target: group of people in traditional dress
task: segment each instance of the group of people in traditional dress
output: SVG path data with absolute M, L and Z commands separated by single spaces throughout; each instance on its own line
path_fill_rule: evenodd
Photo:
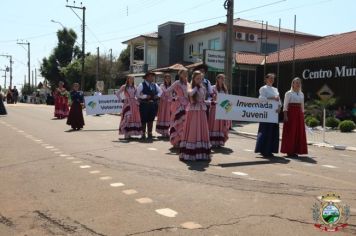
M 173 147 L 179 149 L 179 156 L 181 161 L 202 160 L 210 161 L 211 157 L 211 147 L 223 147 L 228 138 L 228 133 L 231 126 L 231 121 L 221 120 L 215 120 L 216 100 L 218 93 L 228 93 L 227 88 L 224 82 L 225 77 L 223 74 L 219 74 L 216 79 L 216 85 L 212 86 L 209 81 L 205 77 L 205 68 L 201 68 L 193 72 L 191 79 L 191 83 L 188 82 L 188 73 L 185 69 L 178 72 L 179 79 L 172 83 L 170 74 L 165 74 L 163 83 L 159 86 L 154 82 L 155 73 L 149 72 L 144 75 L 144 81 L 136 87 L 134 83 L 134 77 L 128 76 L 125 84 L 118 90 L 117 95 L 123 106 L 119 128 L 119 134 L 124 136 L 125 139 L 130 139 L 134 136 L 141 136 L 141 139 L 152 139 L 153 123 L 157 114 L 156 131 L 164 138 L 168 138 Z
M 277 87 L 273 87 L 275 76 L 273 73 L 268 73 L 264 79 L 265 85 L 260 88 L 259 93 L 259 99 L 275 100 L 279 103 L 279 107 L 276 112 L 279 113 L 281 108 L 283 108 L 284 120 L 283 125 L 283 129 L 280 152 L 285 153 L 290 157 L 298 156 L 298 154 L 308 154 L 305 129 L 304 114 L 304 95 L 302 91 L 301 82 L 301 78 L 293 78 L 291 85 L 291 89 L 285 93 L 283 107 Z M 255 152 L 260 154 L 265 157 L 273 157 L 273 153 L 279 153 L 279 123 L 259 123 Z
M 57 88 L 54 92 L 55 103 L 55 107 L 54 116 L 58 119 L 62 119 L 67 118 L 67 125 L 70 125 L 73 131 L 79 130 L 83 128 L 85 124 L 82 110 L 84 107 L 84 95 L 82 91 L 79 91 L 79 87 L 80 87 L 78 83 L 74 83 L 72 87 L 72 91 L 68 92 L 64 86 L 64 82 L 60 81 Z
M 154 72 L 147 72 L 144 76 L 144 81 L 136 87 L 132 76 L 128 76 L 125 84 L 120 87 L 116 94 L 123 106 L 119 128 L 119 135 L 124 135 L 125 139 L 129 140 L 134 136 L 139 136 L 143 140 L 153 138 L 153 123 L 157 115 L 156 132 L 170 141 L 172 147 L 179 150 L 179 158 L 183 161 L 211 161 L 211 148 L 224 146 L 228 138 L 229 131 L 233 123 L 229 120 L 219 120 L 215 119 L 217 97 L 219 93 L 228 94 L 228 90 L 224 82 L 225 78 L 224 74 L 217 74 L 214 87 L 205 76 L 206 68 L 202 67 L 192 72 L 190 84 L 188 80 L 188 71 L 182 70 L 178 72 L 178 80 L 172 83 L 170 74 L 165 74 L 163 83 L 159 86 L 154 82 Z M 265 85 L 259 89 L 259 99 L 278 101 L 279 105 L 277 113 L 283 108 L 284 117 L 281 152 L 293 156 L 308 153 L 307 148 L 304 118 L 304 97 L 301 87 L 301 80 L 297 78 L 293 79 L 290 90 L 286 92 L 283 105 L 277 88 L 273 87 L 275 75 L 271 73 L 264 76 Z M 83 92 L 79 91 L 79 84 L 75 83 L 72 90 L 69 94 L 61 81 L 55 92 L 55 117 L 62 119 L 68 116 L 67 123 L 74 130 L 78 130 L 84 127 L 84 122 L 82 110 L 84 101 Z M 273 157 L 273 153 L 279 153 L 279 123 L 259 123 L 255 152 L 265 157 Z M 72 104 L 69 110 L 68 101 Z

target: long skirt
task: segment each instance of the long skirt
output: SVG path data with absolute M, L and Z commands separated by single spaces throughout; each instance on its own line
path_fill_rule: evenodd
M 308 153 L 306 137 L 304 118 L 304 115 L 301 109 L 300 105 L 294 105 L 290 104 L 288 108 L 288 122 L 284 122 L 283 128 L 281 148 L 281 153 L 294 154 L 306 154 Z
M 210 141 L 213 146 L 224 146 L 225 143 L 228 139 L 228 134 L 230 126 L 230 122 L 226 120 L 216 120 L 215 118 L 216 108 L 216 104 L 212 104 L 210 107 L 209 117 L 208 121 L 209 127 L 209 131 Z
M 57 96 L 55 100 L 55 109 L 54 116 L 59 119 L 62 119 L 68 117 L 69 112 L 68 99 L 67 97 L 61 96 Z
M 129 100 L 125 102 L 123 107 L 119 129 L 119 134 L 121 135 L 125 135 L 125 137 L 136 136 L 142 135 L 143 133 L 141 120 L 140 116 L 139 107 L 136 100 L 132 99 L 134 100 Z
M 279 147 L 279 124 L 271 123 L 260 123 L 258 129 L 257 140 L 255 149 L 255 153 L 260 153 L 263 155 L 269 155 L 273 153 L 278 153 Z
M 170 138 L 170 143 L 174 146 L 178 146 L 183 137 L 183 133 L 184 123 L 186 119 L 186 105 L 182 104 L 178 101 L 176 101 L 172 107 L 172 117 L 171 126 L 169 130 Z
M 169 129 L 171 122 L 171 104 L 169 100 L 167 99 L 161 99 L 159 105 L 157 117 L 156 132 L 162 135 L 163 136 L 168 137 L 169 135 Z
M 0 115 L 7 115 L 7 112 L 5 107 L 3 101 L 2 97 L 0 95 Z
M 73 128 L 71 129 L 79 129 L 83 128 L 84 124 L 84 120 L 83 115 L 82 108 L 81 104 L 77 102 L 73 102 L 70 108 L 70 109 L 67 121 L 67 125 L 69 125 Z
M 180 160 L 188 160 L 192 161 L 201 160 L 210 160 L 211 146 L 209 138 L 209 132 L 207 118 L 206 114 L 206 110 L 188 110 L 187 113 L 186 119 L 184 123 L 184 128 L 183 137 L 180 143 L 180 152 L 179 156 Z
M 158 107 L 158 103 L 155 101 L 141 101 L 140 104 L 140 108 L 139 106 L 140 112 L 141 122 L 145 123 L 149 122 L 153 122 L 157 114 Z

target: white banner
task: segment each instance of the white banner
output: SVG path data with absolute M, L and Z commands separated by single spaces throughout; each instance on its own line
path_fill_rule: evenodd
M 123 105 L 123 103 L 119 103 L 118 97 L 115 95 L 103 95 L 101 96 L 88 96 L 84 97 L 85 101 L 86 113 L 88 115 L 104 114 L 111 113 L 120 113 L 122 109 Z
M 217 69 L 224 70 L 225 55 L 225 51 L 207 50 L 205 50 L 205 60 L 204 58 L 205 64 L 214 69 Z
M 216 119 L 225 120 L 247 121 L 252 122 L 278 123 L 278 114 L 276 111 L 279 105 L 277 101 L 265 100 L 254 98 L 241 96 L 229 95 L 219 93 L 217 98 L 216 111 Z

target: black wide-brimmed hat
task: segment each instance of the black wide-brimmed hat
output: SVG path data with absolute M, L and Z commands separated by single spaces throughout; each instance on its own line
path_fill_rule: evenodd
M 201 70 L 202 69 L 207 72 L 208 70 L 208 66 L 206 64 L 202 64 L 197 66 L 194 68 L 194 71 Z
M 155 72 L 149 71 L 148 72 L 147 71 L 143 77 L 144 78 L 145 78 L 150 75 L 156 76 L 155 75 L 157 74 L 153 73 Z

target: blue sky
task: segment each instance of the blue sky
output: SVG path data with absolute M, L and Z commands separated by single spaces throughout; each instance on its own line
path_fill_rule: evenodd
M 222 5 L 225 0 L 107 0 L 82 0 L 87 9 L 86 14 L 87 31 L 86 36 L 86 51 L 96 53 L 96 47 L 100 47 L 101 53 L 107 53 L 111 47 L 116 58 L 125 46 L 121 42 L 136 35 L 157 30 L 157 26 L 167 21 L 177 21 L 186 23 L 185 30 L 187 32 L 225 21 L 226 12 Z M 81 22 L 71 10 L 65 7 L 67 0 L 33 0 L 29 1 L 17 0 L 1 0 L 1 7 L 0 22 L 1 27 L 0 42 L 0 55 L 5 53 L 13 55 L 14 59 L 13 71 L 14 85 L 21 86 L 27 73 L 27 51 L 16 43 L 17 38 L 27 40 L 31 43 L 31 69 L 39 69 L 42 58 L 48 56 L 57 43 L 56 32 L 62 26 L 51 22 L 51 19 L 61 22 L 64 26 L 72 28 L 76 31 L 79 37 L 78 42 L 81 42 Z M 322 36 L 356 30 L 356 0 L 288 0 L 284 1 L 272 0 L 235 0 L 235 12 L 241 12 L 233 16 L 251 20 L 264 20 L 273 25 L 278 25 L 278 19 L 282 18 L 282 27 L 292 29 L 294 14 L 297 14 L 297 30 Z M 8 63 L 8 59 L 0 56 L 0 68 L 3 69 Z M 263 5 L 276 2 L 276 5 L 245 11 Z M 0 76 L 0 84 L 3 85 L 4 78 Z M 76 0 L 76 4 L 78 7 L 80 1 Z M 76 11 L 80 16 L 82 12 Z

